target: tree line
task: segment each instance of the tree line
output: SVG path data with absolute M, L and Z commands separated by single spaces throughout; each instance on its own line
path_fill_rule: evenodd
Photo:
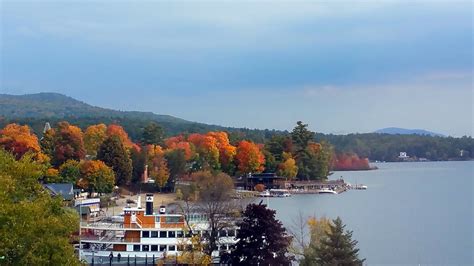
M 231 176 L 246 175 L 252 173 L 275 172 L 290 179 L 294 178 L 305 179 L 324 179 L 328 176 L 332 158 L 332 146 L 326 142 L 318 143 L 314 141 L 314 133 L 307 129 L 307 125 L 299 121 L 290 134 L 273 137 L 265 143 L 257 143 L 245 139 L 232 142 L 227 131 L 211 131 L 204 134 L 196 133 L 165 137 L 165 130 L 159 125 L 153 122 L 146 125 L 138 142 L 132 140 L 122 126 L 115 124 L 106 125 L 101 123 L 89 126 L 84 130 L 63 120 L 52 128 L 47 128 L 40 138 L 26 125 L 8 124 L 0 132 L 0 146 L 12 153 L 18 159 L 30 153 L 38 160 L 48 166 L 43 182 L 71 182 L 83 189 L 96 192 L 111 192 L 115 185 L 122 186 L 141 182 L 146 168 L 150 178 L 154 179 L 155 183 L 159 189 L 172 189 L 177 179 L 188 176 L 194 172 L 204 170 L 221 171 Z
M 313 141 L 320 143 L 324 141 L 332 144 L 336 153 L 355 154 L 362 158 L 367 158 L 372 161 L 398 161 L 399 152 L 407 152 L 411 157 L 422 158 L 435 161 L 442 160 L 469 160 L 474 158 L 474 140 L 469 135 L 460 138 L 450 137 L 441 137 L 422 135 L 397 135 L 370 133 L 339 135 L 317 133 Z M 10 123 L 27 124 L 39 136 L 41 135 L 45 122 L 56 124 L 64 120 L 85 130 L 89 126 L 102 123 L 107 124 L 120 124 L 134 141 L 139 143 L 145 127 L 152 120 L 137 117 L 132 119 L 125 117 L 94 116 L 90 117 L 42 118 L 10 118 L 0 117 L 0 128 Z M 197 133 L 204 134 L 210 131 L 227 131 L 231 144 L 245 139 L 258 143 L 266 143 L 274 137 L 287 136 L 290 132 L 286 131 L 223 127 L 196 123 L 175 123 L 171 121 L 164 121 L 159 123 L 165 130 L 165 138 L 177 135 Z

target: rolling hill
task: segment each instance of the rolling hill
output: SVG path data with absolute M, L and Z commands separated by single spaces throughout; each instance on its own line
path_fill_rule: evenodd
M 390 128 L 386 128 L 380 129 L 374 132 L 375 133 L 397 135 L 424 135 L 431 136 L 446 137 L 442 134 L 433 132 L 422 129 L 409 129 L 393 127 L 388 127 Z

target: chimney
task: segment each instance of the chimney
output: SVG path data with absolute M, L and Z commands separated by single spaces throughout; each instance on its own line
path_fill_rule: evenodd
M 146 194 L 146 209 L 145 214 L 148 215 L 153 215 L 153 194 Z
M 166 209 L 164 205 L 161 205 L 159 211 L 160 214 L 165 214 L 166 213 Z

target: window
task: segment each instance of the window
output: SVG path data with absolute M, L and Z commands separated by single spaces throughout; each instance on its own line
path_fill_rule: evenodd
M 133 245 L 133 251 L 140 251 L 140 245 Z
M 151 238 L 157 238 L 158 236 L 158 231 L 151 231 Z
M 180 222 L 180 218 L 182 217 L 176 216 L 166 216 L 165 219 L 165 223 L 178 223 Z
M 168 237 L 171 238 L 175 238 L 176 236 L 176 232 L 174 231 L 169 231 L 168 233 Z
M 165 231 L 160 231 L 159 236 L 161 238 L 167 238 L 167 232 Z
M 142 251 L 149 251 L 149 245 L 143 245 L 142 247 Z
M 159 247 L 159 251 L 163 251 L 161 252 L 166 251 L 166 245 L 160 245 Z
M 170 245 L 168 248 L 169 251 L 176 251 L 176 246 L 174 245 Z
M 178 238 L 182 238 L 184 234 L 184 232 L 182 231 L 177 231 L 176 235 Z
M 158 251 L 158 245 L 151 245 L 151 251 Z
M 183 245 L 178 245 L 177 248 L 178 251 L 184 251 L 185 246 Z
M 219 232 L 219 236 L 222 237 L 226 237 L 227 235 L 227 231 L 225 230 L 220 230 Z
M 145 238 L 149 238 L 150 236 L 150 231 L 142 231 L 142 237 Z

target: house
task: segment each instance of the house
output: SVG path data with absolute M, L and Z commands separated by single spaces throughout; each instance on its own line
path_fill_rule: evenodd
M 70 201 L 74 199 L 74 193 L 73 184 L 69 183 L 52 183 L 48 184 L 44 184 L 43 187 L 53 196 L 58 196 L 62 197 L 64 201 Z
M 249 174 L 245 176 L 238 178 L 235 183 L 236 187 L 241 187 L 247 190 L 254 190 L 254 187 L 258 184 L 262 184 L 264 185 L 266 189 L 279 188 L 280 188 L 279 181 L 283 181 L 287 178 L 279 176 L 274 173 L 261 173 L 259 174 Z

